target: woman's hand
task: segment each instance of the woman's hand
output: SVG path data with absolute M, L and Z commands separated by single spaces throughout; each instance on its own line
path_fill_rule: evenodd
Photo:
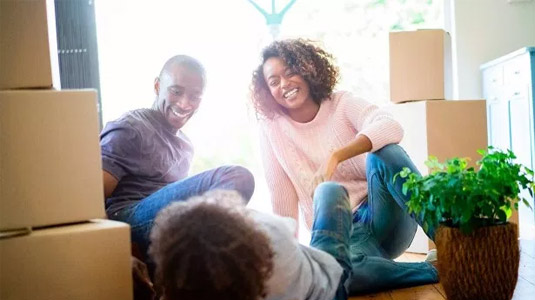
M 333 174 L 337 167 L 339 163 L 356 156 L 370 151 L 372 148 L 372 144 L 370 140 L 367 136 L 359 134 L 355 139 L 343 147 L 336 150 L 331 154 L 329 158 L 325 163 L 321 165 L 317 172 L 315 173 L 313 181 L 313 187 L 312 196 L 313 198 L 314 191 L 320 183 L 331 180 Z
M 322 164 L 316 173 L 315 173 L 313 181 L 313 187 L 314 191 L 315 189 L 320 183 L 331 180 L 333 174 L 337 167 L 340 162 L 339 158 L 338 157 L 337 152 L 333 152 L 330 156 L 328 160 Z

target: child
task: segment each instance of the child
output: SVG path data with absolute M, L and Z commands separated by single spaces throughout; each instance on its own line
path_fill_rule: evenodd
M 151 233 L 151 244 L 149 252 L 156 265 L 155 282 L 156 289 L 164 300 L 213 299 L 243 300 L 272 299 L 333 299 L 338 290 L 339 295 L 337 299 L 346 299 L 343 284 L 343 269 L 332 256 L 324 251 L 300 245 L 295 238 L 295 222 L 291 219 L 262 213 L 245 208 L 243 200 L 239 194 L 233 191 L 216 190 L 208 192 L 201 196 L 191 198 L 187 201 L 173 203 L 161 211 L 157 217 Z M 323 230 L 325 239 L 317 244 L 328 242 L 330 236 L 342 236 L 349 237 L 349 227 L 338 227 L 341 232 L 320 226 L 335 215 L 349 224 L 351 217 L 348 202 L 339 205 L 331 205 L 331 209 L 317 215 L 317 229 Z M 338 207 L 345 207 L 345 213 L 337 213 Z M 343 249 L 347 244 L 337 248 Z

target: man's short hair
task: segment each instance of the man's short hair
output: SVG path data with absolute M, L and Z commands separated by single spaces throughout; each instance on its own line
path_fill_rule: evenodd
M 149 252 L 156 265 L 155 278 L 156 288 L 165 300 L 186 299 L 256 300 L 266 295 L 266 281 L 271 276 L 273 254 L 268 237 L 256 227 L 254 221 L 247 216 L 243 200 L 237 192 L 225 191 L 214 191 L 187 200 L 173 203 L 161 211 L 155 221 L 151 234 L 151 244 Z
M 201 63 L 196 59 L 190 56 L 186 55 L 175 55 L 167 60 L 160 72 L 159 77 L 161 77 L 164 72 L 167 72 L 177 66 L 184 66 L 193 71 L 197 72 L 201 76 L 203 81 L 203 85 L 207 84 L 206 83 L 206 73 L 205 69 Z

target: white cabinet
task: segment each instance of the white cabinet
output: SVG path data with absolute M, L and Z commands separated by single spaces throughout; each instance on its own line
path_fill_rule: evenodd
M 481 67 L 483 82 L 483 94 L 487 102 L 487 113 L 488 137 L 489 145 L 503 149 L 511 149 L 517 156 L 519 162 L 533 169 L 535 160 L 534 114 L 535 100 L 534 94 L 535 72 L 535 47 L 526 47 L 482 65 Z M 518 216 L 520 227 L 520 237 L 535 239 L 535 212 L 521 204 Z M 532 197 L 529 204 L 534 208 L 534 202 Z M 529 199 L 529 195 L 526 191 L 524 195 Z

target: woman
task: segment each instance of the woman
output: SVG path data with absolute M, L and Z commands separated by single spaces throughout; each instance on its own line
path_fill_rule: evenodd
M 271 194 L 274 213 L 298 220 L 299 208 L 308 228 L 312 230 L 311 245 L 320 248 L 317 244 L 329 245 L 326 250 L 334 256 L 344 268 L 349 294 L 438 282 L 438 276 L 435 268 L 429 262 L 413 263 L 399 263 L 392 260 L 406 250 L 413 239 L 417 226 L 417 221 L 407 213 L 405 205 L 407 198 L 401 191 L 402 180 L 393 181 L 393 176 L 405 166 L 416 172 L 416 168 L 402 148 L 398 146 L 403 134 L 401 126 L 391 116 L 374 105 L 347 92 L 332 92 L 338 80 L 338 70 L 332 63 L 332 55 L 306 41 L 298 39 L 272 42 L 262 53 L 262 62 L 253 74 L 252 87 L 252 100 L 260 123 L 262 155 L 266 177 Z M 352 226 L 352 235 L 346 239 L 343 235 L 323 235 L 312 222 L 315 212 L 323 206 L 348 202 L 353 214 L 352 224 L 346 224 L 334 217 L 330 226 L 334 229 L 345 226 Z M 432 229 L 426 233 L 431 238 L 435 237 Z

